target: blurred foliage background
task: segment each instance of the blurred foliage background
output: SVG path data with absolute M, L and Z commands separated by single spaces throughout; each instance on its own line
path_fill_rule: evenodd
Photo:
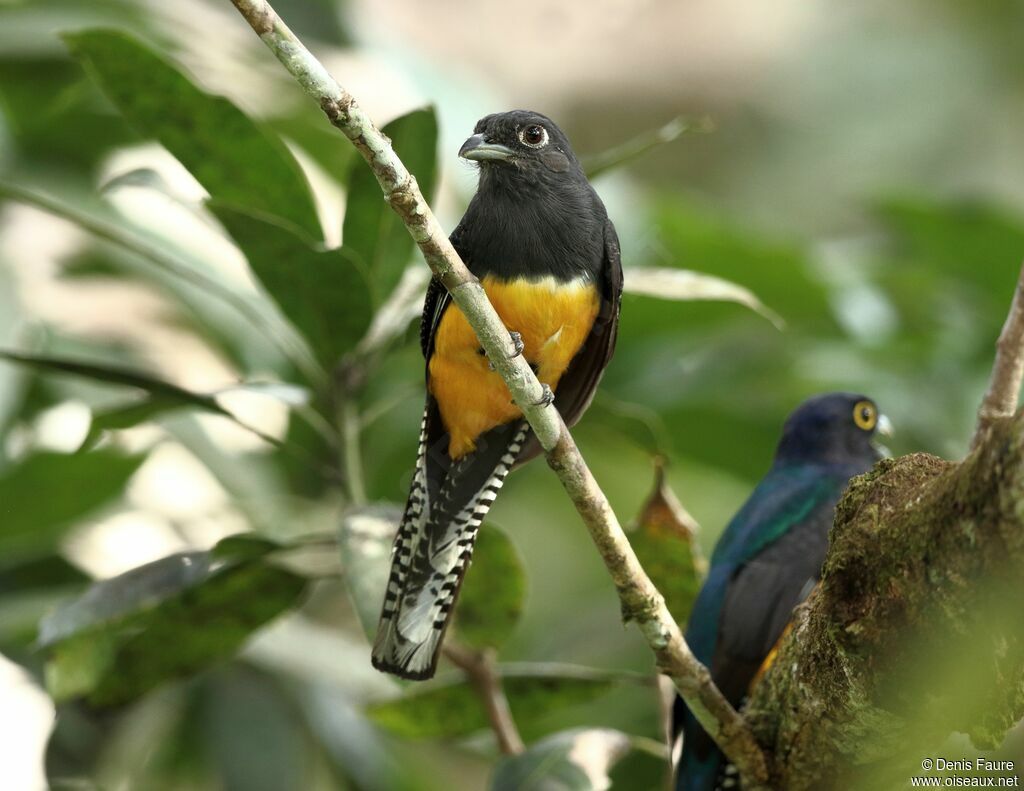
M 0 784 L 32 790 L 51 787 L 262 789 L 516 788 L 540 764 L 570 788 L 588 788 L 606 761 L 619 788 L 658 787 L 660 709 L 641 637 L 620 627 L 615 593 L 557 480 L 539 463 L 515 473 L 497 502 L 466 591 L 458 640 L 497 647 L 513 712 L 530 750 L 527 764 L 500 760 L 477 700 L 457 669 L 414 691 L 372 671 L 362 623 L 374 619 L 389 527 L 409 481 L 422 402 L 422 364 L 414 326 L 426 272 L 364 167 L 224 1 L 2 0 L 0 10 L 0 645 Z M 625 266 L 694 269 L 749 288 L 785 325 L 733 303 L 626 296 L 617 355 L 577 439 L 623 521 L 636 515 L 653 487 L 655 457 L 667 458 L 666 480 L 698 522 L 704 552 L 766 468 L 783 418 L 805 396 L 828 389 L 860 390 L 876 399 L 898 427 L 892 451 L 963 455 L 1024 248 L 1024 61 L 1019 3 L 872 2 L 846 7 L 794 0 L 764 7 L 748 2 L 441 3 L 281 0 L 276 9 L 388 132 L 450 228 L 474 189 L 475 172 L 454 155 L 478 116 L 520 105 L 555 117 L 584 159 L 603 168 L 595 182 L 620 232 Z M 699 128 L 629 158 L 623 151 L 681 117 Z M 953 759 L 971 751 L 957 738 L 934 750 Z M 569 762 L 566 752 L 583 744 L 597 760 Z M 1024 760 L 1020 737 L 1010 736 L 1003 753 Z M 688 590 L 692 569 L 673 582 Z

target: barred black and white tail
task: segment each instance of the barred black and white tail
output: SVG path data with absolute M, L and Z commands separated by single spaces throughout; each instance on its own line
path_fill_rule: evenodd
M 478 441 L 478 449 L 464 456 L 445 472 L 435 469 L 441 462 L 430 457 L 428 443 L 429 406 L 421 428 L 417 465 L 407 504 L 393 547 L 392 565 L 372 655 L 373 664 L 378 669 L 411 679 L 425 679 L 434 676 L 442 639 L 470 560 L 477 531 L 520 452 L 530 430 L 525 422 L 492 430 Z

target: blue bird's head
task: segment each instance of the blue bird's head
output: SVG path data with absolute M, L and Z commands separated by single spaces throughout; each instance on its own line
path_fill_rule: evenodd
M 838 392 L 818 395 L 803 402 L 787 419 L 775 456 L 776 463 L 856 464 L 872 466 L 883 454 L 874 442 L 876 434 L 889 434 L 892 426 L 871 398 L 860 394 Z

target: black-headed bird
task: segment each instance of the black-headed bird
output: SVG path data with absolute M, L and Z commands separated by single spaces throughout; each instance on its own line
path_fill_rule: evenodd
M 477 279 L 520 349 L 568 425 L 574 423 L 588 406 L 615 346 L 622 282 L 618 239 L 602 202 L 589 183 L 563 132 L 547 116 L 519 110 L 483 117 L 459 151 L 460 156 L 479 164 L 479 187 L 450 240 Z M 465 317 L 436 278 L 428 288 L 421 323 L 421 345 L 426 361 L 426 403 L 413 482 L 394 544 L 392 565 L 372 655 L 374 667 L 409 679 L 426 679 L 434 674 L 443 637 L 470 560 L 476 533 L 511 468 L 538 454 L 540 448 L 503 380 L 493 369 Z
M 787 419 L 770 469 L 719 538 L 712 555 L 708 575 L 694 605 L 685 637 L 696 657 L 710 669 L 713 680 L 732 705 L 739 707 L 790 622 L 793 609 L 808 595 L 821 575 L 836 505 L 852 477 L 868 471 L 881 456 L 873 441 L 876 431 L 888 432 L 889 424 L 870 397 L 846 393 L 829 393 L 805 400 Z M 708 791 L 739 786 L 735 771 L 681 700 L 677 696 L 673 713 L 673 733 L 683 733 L 683 749 L 676 775 L 676 791 Z

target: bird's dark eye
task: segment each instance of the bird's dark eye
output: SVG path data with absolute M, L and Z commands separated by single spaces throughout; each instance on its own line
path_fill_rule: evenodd
M 853 419 L 856 425 L 863 430 L 870 431 L 874 429 L 877 423 L 877 411 L 872 403 L 865 401 L 860 401 L 855 406 L 853 412 Z
M 519 130 L 518 136 L 521 142 L 530 147 L 539 148 L 545 145 L 548 141 L 548 134 L 546 129 L 542 126 L 538 124 L 531 124 Z

